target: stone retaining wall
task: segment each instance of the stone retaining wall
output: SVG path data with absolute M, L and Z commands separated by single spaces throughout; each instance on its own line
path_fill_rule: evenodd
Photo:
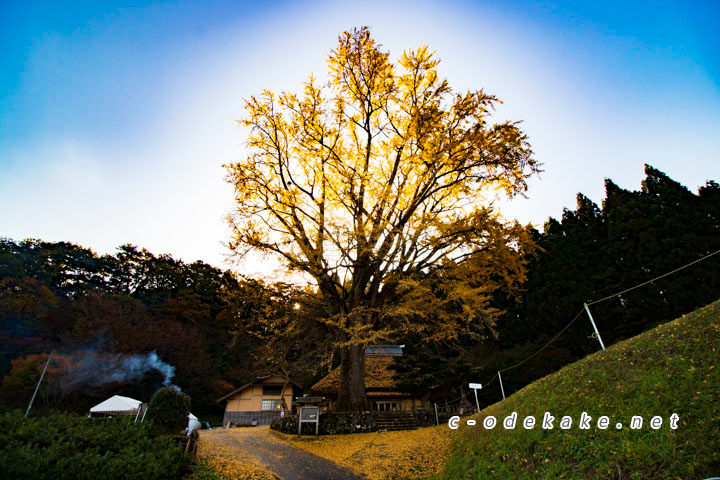
M 340 434 L 359 433 L 377 431 L 375 412 L 328 412 L 320 415 L 319 433 L 325 435 Z M 298 434 L 298 419 L 297 415 L 290 415 L 283 418 L 278 419 L 272 422 L 271 428 L 282 432 Z M 315 424 L 303 423 L 303 434 L 315 434 Z

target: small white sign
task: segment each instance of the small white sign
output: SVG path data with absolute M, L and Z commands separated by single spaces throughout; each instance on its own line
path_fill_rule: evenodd
M 481 389 L 482 387 L 482 385 L 478 383 L 470 383 L 469 386 L 470 389 Z

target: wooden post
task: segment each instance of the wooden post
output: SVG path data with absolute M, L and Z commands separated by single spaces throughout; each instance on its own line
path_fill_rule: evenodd
M 140 403 L 137 411 L 136 416 L 133 423 L 137 423 L 137 421 L 139 417 L 140 413 L 143 408 L 143 404 L 141 403 Z
M 476 402 L 477 413 L 481 412 L 480 411 L 479 406 L 479 402 L 477 394 L 477 390 L 482 388 L 482 385 L 479 383 L 469 383 L 469 388 L 470 388 L 474 391 Z

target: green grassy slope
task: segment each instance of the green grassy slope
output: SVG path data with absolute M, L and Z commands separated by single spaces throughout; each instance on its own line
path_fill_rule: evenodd
M 720 475 L 720 319 L 720 300 L 681 318 L 592 355 L 532 384 L 499 403 L 487 408 L 473 417 L 478 425 L 468 427 L 463 419 L 460 430 L 454 431 L 455 441 L 442 478 L 553 479 L 557 478 L 588 479 L 602 478 L 625 479 L 701 479 Z M 514 430 L 503 429 L 502 421 L 513 412 L 517 412 L 518 420 Z M 552 430 L 541 428 L 545 411 L 555 417 Z M 630 419 L 636 415 L 643 416 L 642 429 L 630 430 Z M 483 418 L 493 415 L 499 423 L 491 430 L 483 428 Z M 593 418 L 587 430 L 578 428 L 583 411 Z M 535 416 L 536 424 L 531 430 L 523 428 L 522 421 L 529 414 Z M 563 415 L 572 417 L 572 428 L 562 430 L 559 424 Z M 649 423 L 653 416 L 662 416 L 663 422 L 658 430 L 651 429 Z M 609 416 L 608 429 L 600 430 L 596 422 L 601 415 Z M 675 412 L 679 417 L 676 430 L 670 429 L 669 418 Z

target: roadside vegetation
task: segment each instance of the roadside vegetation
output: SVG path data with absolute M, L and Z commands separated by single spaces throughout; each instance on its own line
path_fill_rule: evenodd
M 148 424 L 134 424 L 127 418 L 105 419 L 94 419 L 56 414 L 44 417 L 26 418 L 19 412 L 0 415 L 0 468 L 3 478 L 42 480 L 122 479 L 133 478 L 148 480 L 179 479 L 188 472 L 190 457 L 183 453 L 183 447 L 168 436 L 159 434 L 153 426 Z
M 437 478 L 448 479 L 505 478 L 528 479 L 585 478 L 630 479 L 701 479 L 720 475 L 720 452 L 716 446 L 720 435 L 720 374 L 718 366 L 720 355 L 720 301 L 583 359 L 530 385 L 503 401 L 487 408 L 474 417 L 477 426 L 463 426 L 452 433 L 454 439 L 445 471 Z M 519 415 L 515 430 L 505 430 L 501 422 L 514 411 Z M 589 430 L 580 430 L 577 424 L 584 411 L 592 417 Z M 552 430 L 541 428 L 545 411 L 555 417 Z M 629 429 L 630 418 L 637 415 L 644 418 L 642 429 Z M 538 423 L 530 431 L 522 427 L 522 420 L 532 414 Z M 602 414 L 611 418 L 607 430 L 597 429 L 597 420 Z M 572 428 L 565 430 L 558 428 L 562 415 L 573 418 Z M 482 427 L 485 418 L 492 415 L 499 423 L 491 431 Z M 656 431 L 648 423 L 653 416 L 661 416 L 664 422 Z M 673 413 L 679 416 L 676 430 L 671 429 L 668 420 Z M 616 429 L 616 423 L 622 423 L 622 429 Z

